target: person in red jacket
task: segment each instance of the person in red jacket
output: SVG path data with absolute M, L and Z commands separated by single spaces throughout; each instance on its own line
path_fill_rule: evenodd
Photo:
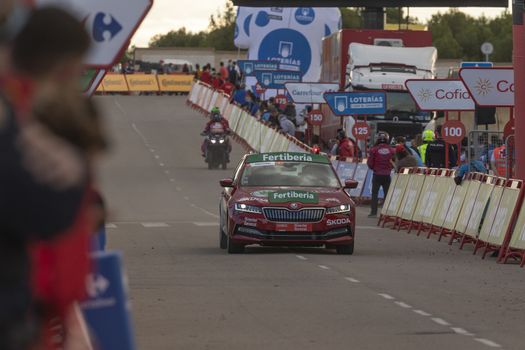
M 377 136 L 377 141 L 375 146 L 370 149 L 367 165 L 373 171 L 372 186 L 372 192 L 371 211 L 369 217 L 376 217 L 378 208 L 378 194 L 381 186 L 382 187 L 386 198 L 388 192 L 391 180 L 391 172 L 393 168 L 392 160 L 395 154 L 395 149 L 388 144 L 389 140 L 389 135 L 385 132 L 379 132 Z
M 222 85 L 220 89 L 223 90 L 224 93 L 230 96 L 235 87 L 230 81 L 225 81 L 223 85 Z
M 355 146 L 353 142 L 348 138 L 344 130 L 339 130 L 337 136 L 338 144 L 338 148 L 337 155 L 340 159 L 341 160 L 345 160 L 350 159 L 354 157 L 354 150 Z
M 207 65 L 203 67 L 203 70 L 200 76 L 200 80 L 204 83 L 211 85 L 212 79 L 212 77 L 210 73 L 210 67 Z

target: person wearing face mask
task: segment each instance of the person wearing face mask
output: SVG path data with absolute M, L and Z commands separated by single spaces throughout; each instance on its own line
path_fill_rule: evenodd
M 73 224 L 86 195 L 88 183 L 88 165 L 87 156 L 71 143 L 57 135 L 42 122 L 35 118 L 33 111 L 54 103 L 64 106 L 70 115 L 82 112 L 83 108 L 78 102 L 77 84 L 82 68 L 83 58 L 89 47 L 90 40 L 82 23 L 63 10 L 49 7 L 35 10 L 28 15 L 18 32 L 4 26 L 10 21 L 3 21 L 2 33 L 9 32 L 9 37 L 4 36 L 0 44 L 9 52 L 9 71 L 3 71 L 0 78 L 0 165 L 3 170 L 0 175 L 0 257 L 0 350 L 21 350 L 32 349 L 38 333 L 38 314 L 34 302 L 30 277 L 31 267 L 28 248 L 39 241 L 52 239 L 68 229 Z

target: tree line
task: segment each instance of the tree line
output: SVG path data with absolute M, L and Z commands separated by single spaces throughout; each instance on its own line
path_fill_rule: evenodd
M 482 16 L 478 18 L 473 17 L 456 9 L 451 9 L 446 12 L 434 14 L 427 24 L 428 30 L 432 32 L 434 45 L 438 50 L 440 58 L 471 60 L 475 61 L 485 59 L 480 50 L 481 43 L 488 41 L 494 45 L 494 52 L 490 60 L 497 62 L 512 62 L 512 16 L 508 10 L 493 18 Z M 233 41 L 236 11 L 231 2 L 228 2 L 223 10 L 210 17 L 208 29 L 200 32 L 190 32 L 185 27 L 162 34 L 155 35 L 149 42 L 149 47 L 212 47 L 218 50 L 236 50 Z M 361 9 L 357 8 L 341 8 L 343 28 L 363 28 Z M 397 8 L 386 8 L 386 23 L 407 23 L 414 24 L 419 23 L 418 18 L 406 17 L 404 11 Z

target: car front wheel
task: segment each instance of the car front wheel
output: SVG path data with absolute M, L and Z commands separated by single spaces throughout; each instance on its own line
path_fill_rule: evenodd
M 220 241 L 220 248 L 223 249 L 227 249 L 228 245 L 228 239 L 221 227 L 220 231 L 219 229 Z
M 352 255 L 354 252 L 354 242 L 353 242 L 349 245 L 341 245 L 336 246 L 336 250 L 337 254 L 346 255 Z
M 241 244 L 234 243 L 230 237 L 227 237 L 227 250 L 229 254 L 241 254 L 244 252 L 245 248 L 245 246 Z

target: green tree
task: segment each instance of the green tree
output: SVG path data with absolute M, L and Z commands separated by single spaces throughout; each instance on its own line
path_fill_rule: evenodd
M 151 47 L 197 47 L 204 46 L 205 41 L 206 37 L 206 33 L 204 32 L 193 33 L 188 31 L 185 27 L 179 28 L 181 29 L 171 31 L 165 34 L 157 34 L 150 40 L 149 45 Z
M 209 29 L 205 42 L 206 46 L 213 47 L 218 50 L 236 50 L 234 43 L 234 36 L 236 17 L 236 12 L 231 2 L 227 2 L 225 9 L 221 12 L 219 12 L 214 16 L 213 14 L 210 18 Z
M 361 28 L 362 26 L 362 19 L 360 11 L 358 8 L 340 8 L 342 19 L 342 27 L 345 29 L 354 29 Z

